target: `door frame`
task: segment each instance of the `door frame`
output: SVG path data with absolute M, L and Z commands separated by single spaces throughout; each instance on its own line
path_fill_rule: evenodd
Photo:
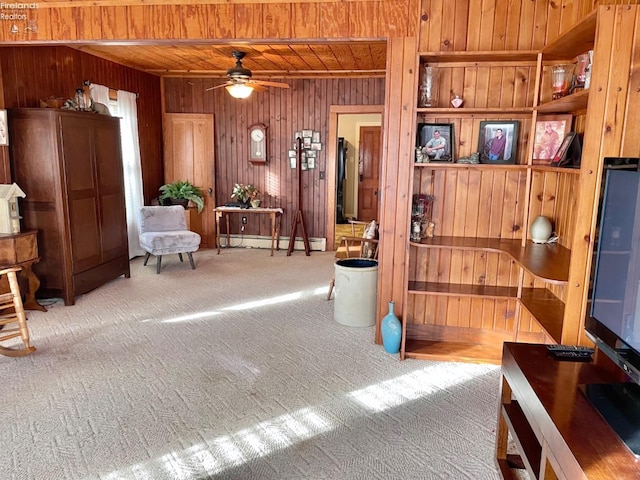
M 335 234 L 336 208 L 336 173 L 338 130 L 338 123 L 339 115 L 352 114 L 362 114 L 379 113 L 384 118 L 384 105 L 331 105 L 329 109 L 329 121 L 328 142 L 326 172 L 328 209 L 327 212 L 327 223 L 325 231 L 327 232 L 327 250 L 331 251 L 335 250 L 334 242 Z M 380 127 L 383 128 L 382 121 Z M 381 161 L 385 157 L 381 156 Z

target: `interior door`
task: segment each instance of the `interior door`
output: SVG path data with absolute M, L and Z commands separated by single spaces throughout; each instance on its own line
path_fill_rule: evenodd
M 364 221 L 378 219 L 378 202 L 379 180 L 381 145 L 381 127 L 377 126 L 360 126 L 358 172 L 359 177 L 358 188 L 358 219 Z
M 201 248 L 213 248 L 215 244 L 214 225 L 215 192 L 214 129 L 213 114 L 185 114 L 169 113 L 164 115 L 164 179 L 165 183 L 181 180 L 187 180 L 202 189 L 205 194 L 204 210 L 199 215 L 196 209 L 189 209 L 189 228 L 202 236 Z

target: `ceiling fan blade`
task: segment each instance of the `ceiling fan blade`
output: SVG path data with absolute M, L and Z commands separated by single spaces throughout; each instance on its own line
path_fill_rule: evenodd
M 259 80 L 251 80 L 246 83 L 249 83 L 253 85 L 258 85 L 270 87 L 286 88 L 290 88 L 289 84 L 279 82 L 275 82 Z
M 255 90 L 259 92 L 263 92 L 269 90 L 266 87 L 257 83 L 252 82 L 248 84 Z
M 205 89 L 205 91 L 210 91 L 219 88 L 225 87 L 231 84 L 228 82 L 226 82 L 224 83 L 210 87 Z

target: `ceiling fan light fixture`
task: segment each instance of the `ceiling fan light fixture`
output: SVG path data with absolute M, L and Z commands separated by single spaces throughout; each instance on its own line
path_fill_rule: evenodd
M 250 85 L 237 83 L 235 84 L 229 85 L 225 87 L 231 96 L 235 98 L 242 99 L 246 98 L 250 96 L 254 89 Z

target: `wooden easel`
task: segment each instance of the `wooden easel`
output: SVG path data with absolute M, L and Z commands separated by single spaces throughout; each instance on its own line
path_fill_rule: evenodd
M 293 218 L 292 228 L 287 252 L 287 256 L 290 256 L 294 247 L 296 233 L 298 224 L 300 224 L 302 232 L 302 236 L 304 244 L 306 256 L 310 256 L 310 245 L 305 226 L 302 208 L 302 194 L 301 167 L 302 145 L 302 140 L 299 136 L 296 140 L 296 165 L 298 184 L 298 208 Z

